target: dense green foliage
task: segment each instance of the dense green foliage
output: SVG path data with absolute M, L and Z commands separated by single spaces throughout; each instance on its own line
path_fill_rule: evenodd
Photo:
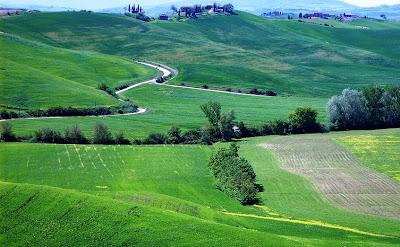
M 211 101 L 207 103 L 200 106 L 209 123 L 209 125 L 207 128 L 210 136 L 210 140 L 215 141 L 221 140 L 226 141 L 230 141 L 234 134 L 233 130 L 235 117 L 233 110 L 227 113 L 221 113 L 221 104 L 218 102 Z
M 294 112 L 289 114 L 288 119 L 291 126 L 292 133 L 312 133 L 321 131 L 321 127 L 319 123 L 317 122 L 317 118 L 318 112 L 310 107 L 299 107 L 301 108 L 297 108 Z
M 394 127 L 400 127 L 400 87 L 396 86 L 388 86 L 384 88 L 380 87 L 369 87 L 359 91 L 355 90 L 345 89 L 340 96 L 333 96 L 327 104 L 328 123 L 332 129 L 338 130 L 359 129 L 370 129 Z
M 256 175 L 250 164 L 246 159 L 239 157 L 238 151 L 239 147 L 235 144 L 232 144 L 228 149 L 222 148 L 216 151 L 212 156 L 208 164 L 215 178 L 217 188 L 219 189 L 231 197 L 239 200 L 242 204 L 247 205 L 255 203 L 258 201 L 257 196 L 258 188 L 256 182 Z
M 0 113 L 0 119 L 13 119 L 17 118 L 42 117 L 57 117 L 86 116 L 100 116 L 105 115 L 120 114 L 133 113 L 137 111 L 138 107 L 128 100 L 115 106 L 107 107 L 80 108 L 68 107 L 52 107 L 47 109 L 25 110 L 17 110 L 19 111 L 11 110 L 2 110 Z
M 93 143 L 96 144 L 113 144 L 114 142 L 112 135 L 108 127 L 108 126 L 103 123 L 97 123 L 94 128 L 93 133 Z
M 11 124 L 8 122 L 2 122 L 0 137 L 1 142 L 2 141 L 9 142 L 15 141 L 17 139 L 14 133 L 13 133 Z

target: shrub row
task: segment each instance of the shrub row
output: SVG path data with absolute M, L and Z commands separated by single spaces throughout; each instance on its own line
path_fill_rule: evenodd
M 269 90 L 263 91 L 264 90 L 259 90 L 256 88 L 254 88 L 250 90 L 249 93 L 249 94 L 260 95 L 273 96 L 277 96 L 277 93 L 274 92 Z
M 137 111 L 137 107 L 130 101 L 126 101 L 118 106 L 108 107 L 81 108 L 67 107 L 53 107 L 45 110 L 41 109 L 34 110 L 20 111 L 12 111 L 2 110 L 0 113 L 0 119 L 24 118 L 33 117 L 50 117 L 73 116 L 91 116 L 108 115 L 117 114 L 132 113 Z
M 87 144 L 91 143 L 96 144 L 102 144 L 106 145 L 115 144 L 130 144 L 129 140 L 125 139 L 123 132 L 121 131 L 116 132 L 113 136 L 109 129 L 104 123 L 99 123 L 94 126 L 93 133 L 93 139 L 91 142 L 86 138 L 84 134 L 80 129 L 78 125 L 75 125 L 69 128 L 66 128 L 63 133 L 59 131 L 48 129 L 50 128 L 43 128 L 34 132 L 31 142 L 42 143 L 70 144 Z
M 98 85 L 98 89 L 103 91 L 116 98 L 118 98 L 118 96 L 115 91 L 116 90 L 109 87 L 109 86 L 104 83 L 102 83 Z
M 225 193 L 229 196 L 238 200 L 244 205 L 250 205 L 258 202 L 257 193 L 261 190 L 259 185 L 256 184 L 256 175 L 250 163 L 245 159 L 240 157 L 238 153 L 238 146 L 235 144 L 231 144 L 230 148 L 221 148 L 213 154 L 209 162 L 209 167 L 216 181 L 217 188 Z

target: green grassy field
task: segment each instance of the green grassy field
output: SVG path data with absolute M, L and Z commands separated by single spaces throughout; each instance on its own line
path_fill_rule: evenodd
M 43 186 L 4 183 L 0 182 L 1 207 L 0 214 L 0 243 L 4 246 L 107 246 L 113 245 L 126 246 L 189 246 L 259 246 L 266 242 L 273 246 L 289 246 L 298 245 L 295 240 L 286 239 L 276 235 L 248 230 L 196 219 L 192 217 L 169 211 L 140 206 L 133 204 L 89 195 L 72 191 Z
M 201 112 L 200 105 L 206 103 L 211 100 L 217 101 L 221 103 L 224 111 L 234 110 L 238 121 L 243 121 L 248 124 L 257 126 L 270 120 L 279 119 L 287 119 L 288 114 L 293 111 L 298 106 L 308 105 L 318 110 L 320 114 L 319 118 L 321 122 L 325 122 L 325 105 L 328 100 L 321 98 L 289 97 L 261 97 L 243 96 L 201 91 L 176 88 L 154 85 L 144 85 L 127 92 L 124 96 L 129 98 L 141 107 L 149 110 L 145 114 L 132 116 L 106 117 L 82 117 L 58 119 L 45 119 L 29 120 L 23 119 L 13 120 L 12 124 L 16 133 L 20 135 L 30 135 L 33 131 L 44 127 L 48 127 L 54 129 L 63 130 L 67 127 L 75 124 L 79 124 L 84 132 L 91 137 L 93 126 L 98 122 L 105 122 L 113 131 L 124 130 L 127 137 L 131 139 L 147 137 L 148 133 L 159 132 L 166 133 L 174 125 L 186 130 L 202 127 L 207 123 L 203 113 Z
M 392 135 L 379 135 L 369 134 L 357 136 L 342 137 L 337 140 L 340 144 L 349 149 L 361 162 L 369 167 L 385 174 L 400 182 L 400 133 L 394 131 Z
M 169 83 L 222 88 L 250 89 L 254 87 L 277 91 L 279 97 L 253 97 L 175 88 L 159 85 L 143 85 L 123 94 L 148 112 L 134 116 L 102 117 L 77 117 L 57 119 L 17 119 L 11 121 L 14 131 L 21 136 L 31 135 L 37 129 L 47 127 L 58 130 L 78 124 L 89 138 L 96 122 L 104 122 L 113 131 L 123 130 L 129 139 L 146 137 L 151 132 L 165 132 L 174 125 L 187 131 L 207 124 L 199 106 L 211 100 L 221 102 L 224 111 L 235 110 L 237 120 L 256 126 L 270 120 L 285 119 L 298 106 L 311 106 L 319 111 L 319 121 L 325 122 L 325 106 L 329 97 L 348 87 L 356 88 L 372 84 L 400 83 L 400 24 L 363 20 L 341 24 L 334 28 L 285 20 L 269 20 L 242 12 L 237 16 L 210 16 L 183 22 L 143 22 L 123 16 L 76 12 L 60 13 L 41 13 L 1 18 L 0 29 L 0 70 L 1 108 L 33 109 L 54 106 L 73 106 L 116 105 L 118 100 L 95 88 L 101 82 L 111 87 L 145 80 L 156 75 L 157 71 L 131 62 L 132 58 L 159 62 L 178 69 L 180 74 Z M 260 137 L 239 141 L 241 155 L 250 161 L 264 190 L 260 193 L 261 205 L 246 207 L 216 189 L 207 162 L 214 149 L 226 144 L 219 143 L 213 146 L 185 145 L 134 146 L 56 145 L 25 143 L 0 143 L 0 245 L 11 246 L 111 246 L 337 246 L 397 246 L 400 242 L 400 220 L 363 214 L 336 207 L 318 192 L 311 181 L 282 169 L 277 155 L 259 145 L 276 137 Z M 352 152 L 363 164 L 398 180 L 398 130 L 340 132 L 327 134 Z
M 338 93 L 346 87 L 360 87 L 373 83 L 399 83 L 399 54 L 400 25 L 395 23 L 383 24 L 372 22 L 344 25 L 340 28 L 329 28 L 285 20 L 270 20 L 242 12 L 238 16 L 215 16 L 203 17 L 195 21 L 175 22 L 162 22 L 144 23 L 128 17 L 88 13 L 42 13 L 4 19 L 1 29 L 25 38 L 42 42 L 53 46 L 71 49 L 97 52 L 130 58 L 149 59 L 178 68 L 181 73 L 173 82 L 200 86 L 204 84 L 215 87 L 236 88 L 251 88 L 255 87 L 277 91 L 278 93 L 304 96 L 317 95 L 327 97 Z M 366 30 L 354 30 L 354 25 L 372 26 Z
M 176 220 L 156 213 L 160 210 L 172 212 L 191 221 L 203 224 L 216 223 L 227 228 L 234 227 L 252 229 L 254 233 L 269 233 L 263 237 L 275 239 L 278 235 L 285 239 L 312 246 L 333 246 L 344 245 L 355 246 L 394 245 L 399 242 L 400 230 L 397 220 L 353 213 L 333 206 L 317 192 L 309 181 L 281 169 L 278 161 L 273 153 L 257 145 L 274 137 L 252 138 L 241 143 L 241 154 L 251 162 L 258 176 L 258 181 L 264 185 L 265 191 L 260 194 L 263 203 L 261 207 L 243 207 L 238 202 L 215 189 L 212 177 L 207 167 L 207 161 L 214 147 L 202 146 L 145 146 L 141 147 L 123 146 L 99 146 L 24 144 L 0 144 L 0 181 L 11 183 L 40 185 L 38 188 L 25 185 L 15 192 L 15 200 L 25 201 L 36 192 L 45 200 L 50 188 L 40 186 L 48 186 L 72 190 L 66 194 L 59 190 L 51 193 L 49 197 L 55 196 L 63 201 L 74 197 L 75 204 L 79 197 L 90 198 L 97 208 L 96 200 L 107 204 L 102 207 L 106 212 L 115 206 L 124 208 L 134 205 L 153 208 L 150 217 L 157 222 L 157 217 L 162 217 L 169 222 Z M 31 210 L 51 210 L 33 199 Z M 2 217 L 16 217 L 11 206 Z M 59 211 L 68 211 L 69 203 L 61 202 L 50 206 L 65 205 Z M 79 207 L 80 213 L 89 214 L 93 209 L 86 207 Z M 366 132 L 346 132 L 346 135 L 356 137 Z M 144 228 L 152 226 L 144 218 L 141 222 Z M 42 236 L 40 241 L 49 241 L 48 236 Z M 150 239 L 151 231 L 142 243 Z M 248 239 L 258 241 L 258 237 L 254 236 Z M 30 217 L 32 211 L 26 210 L 26 214 Z M 393 238 L 372 235 L 397 236 Z M 91 197 L 81 193 L 88 193 L 97 197 Z M 120 224 L 114 223 L 119 227 L 130 225 Z M 189 236 L 182 241 L 192 241 Z M 15 230 L 9 236 L 19 233 Z M 120 214 L 116 209 L 115 218 Z M 86 231 L 79 238 L 85 237 Z M 9 188 L 2 191 L 13 191 Z M 3 196 L 2 203 L 7 200 Z M 61 236 L 55 233 L 55 238 Z M 213 238 L 209 241 L 219 241 Z M 28 221 L 25 227 L 30 226 Z
M 6 34 L 0 34 L 0 41 L 2 50 L 0 54 L 1 62 L 0 86 L 2 93 L 0 100 L 0 105 L 4 107 L 27 109 L 47 108 L 54 106 L 92 107 L 102 105 L 116 105 L 118 101 L 106 93 L 96 89 L 100 83 L 104 83 L 113 88 L 129 82 L 133 83 L 154 77 L 158 72 L 151 68 L 117 57 L 90 52 L 79 52 L 53 47 L 21 38 L 17 36 Z

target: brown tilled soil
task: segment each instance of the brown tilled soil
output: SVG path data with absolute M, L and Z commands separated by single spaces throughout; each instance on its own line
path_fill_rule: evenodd
M 326 136 L 312 135 L 304 135 L 300 136 L 294 136 L 280 137 L 268 143 L 262 144 L 265 147 L 275 152 L 281 161 L 281 166 L 285 169 L 293 173 L 301 175 L 311 180 L 316 188 L 324 194 L 333 203 L 340 206 L 357 212 L 400 219 L 400 184 L 388 177 L 364 166 L 355 159 L 352 154 L 337 144 L 333 140 Z

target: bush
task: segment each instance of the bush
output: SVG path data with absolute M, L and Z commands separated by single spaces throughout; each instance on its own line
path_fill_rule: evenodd
M 180 128 L 176 127 L 171 127 L 171 128 L 168 132 L 168 143 L 174 144 L 178 144 L 182 143 L 183 140 L 182 135 Z
M 110 88 L 109 86 L 104 83 L 102 83 L 98 85 L 98 89 L 106 92 L 112 96 L 118 98 L 117 94 L 116 94 L 114 89 Z
M 143 142 L 143 144 L 166 144 L 168 139 L 169 138 L 165 135 L 160 133 L 151 133 Z
M 13 142 L 17 140 L 17 139 L 14 133 L 13 134 L 11 123 L 7 121 L 6 121 L 2 123 L 1 137 L 0 135 L 0 137 L 2 141 L 7 142 Z
M 110 109 L 112 113 L 125 114 L 129 113 L 133 113 L 137 111 L 138 109 L 138 108 L 132 101 L 128 100 L 116 107 L 113 107 Z
M 319 132 L 321 131 L 321 127 L 319 123 L 317 121 L 317 115 L 318 115 L 317 111 L 313 109 L 310 107 L 298 107 L 294 112 L 289 114 L 289 123 L 291 127 L 291 132 L 299 134 L 300 133 L 312 133 Z
M 263 125 L 259 131 L 259 134 L 264 135 L 287 135 L 291 133 L 291 128 L 289 123 L 285 121 L 279 120 L 273 120 L 275 121 L 271 121 L 264 125 Z
M 126 145 L 130 144 L 130 141 L 124 137 L 124 132 L 121 130 L 116 133 L 115 134 L 115 144 L 122 145 Z
M 245 205 L 253 204 L 258 202 L 257 196 L 260 186 L 257 186 L 256 181 L 256 175 L 250 164 L 246 159 L 239 157 L 238 151 L 238 147 L 236 144 L 232 144 L 228 149 L 222 148 L 213 154 L 209 162 L 209 167 L 216 181 L 216 185 L 218 189 L 224 192 L 229 196 L 238 200 Z
M 141 20 L 146 22 L 150 22 L 151 18 L 142 13 L 140 13 L 136 15 L 136 19 Z
M 85 144 L 89 143 L 85 136 L 77 124 L 73 126 L 65 129 L 64 134 L 65 142 L 71 144 Z
M 105 124 L 101 123 L 97 123 L 94 128 L 93 135 L 93 144 L 106 144 L 104 145 L 113 144 L 114 142 L 114 141 L 108 127 Z
M 43 128 L 36 131 L 35 131 L 33 139 L 33 142 L 44 143 L 51 143 L 62 144 L 66 142 L 61 133 L 61 132 L 49 129 L 50 128 Z
M 205 89 L 209 89 L 208 85 L 203 85 L 202 88 Z
M 11 114 L 7 111 L 6 110 L 2 110 L 0 114 L 0 118 L 3 119 L 10 119 L 11 118 Z

